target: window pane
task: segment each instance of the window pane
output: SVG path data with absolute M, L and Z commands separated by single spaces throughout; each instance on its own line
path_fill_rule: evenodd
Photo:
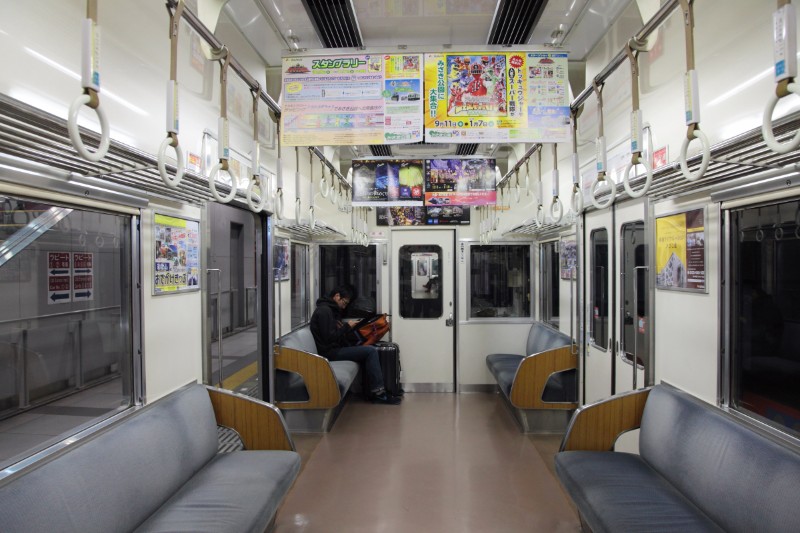
M 328 295 L 332 291 L 341 286 L 348 286 L 354 291 L 353 298 L 344 312 L 345 317 L 357 318 L 369 316 L 377 312 L 377 272 L 376 245 L 366 247 L 355 245 L 319 245 L 319 280 L 320 284 L 319 295 Z
M 8 465 L 67 437 L 83 427 L 130 405 L 133 397 L 131 327 L 130 217 L 53 206 L 39 202 L 0 197 L 0 246 L 11 251 L 0 259 L 0 359 L 0 466 Z
M 443 308 L 442 285 L 442 274 L 439 267 L 442 254 L 441 247 L 430 245 L 401 246 L 399 253 L 400 264 L 399 269 L 400 284 L 399 288 L 400 300 L 400 313 L 403 318 L 421 318 L 425 319 L 441 317 Z
M 542 320 L 556 327 L 559 325 L 559 291 L 560 287 L 559 254 L 557 248 L 557 241 L 542 243 L 540 250 L 541 260 L 540 296 L 542 313 Z
M 308 246 L 294 243 L 292 243 L 291 280 L 291 327 L 295 328 L 307 323 L 309 319 L 308 313 L 309 305 L 308 288 L 309 284 L 308 267 Z
M 597 346 L 604 349 L 608 349 L 608 234 L 606 229 L 598 229 L 591 232 L 591 274 L 590 307 L 592 315 L 591 322 L 591 340 Z
M 626 359 L 632 363 L 634 351 L 637 355 L 637 365 L 644 365 L 647 359 L 648 345 L 645 333 L 648 319 L 647 314 L 647 275 L 644 269 L 646 259 L 646 250 L 644 242 L 644 222 L 634 222 L 622 226 L 621 233 L 621 240 L 623 264 L 624 282 L 621 288 L 621 296 L 624 303 L 624 320 L 622 326 L 623 333 L 622 340 Z M 637 299 L 634 303 L 634 292 Z
M 797 381 L 800 376 L 800 306 L 796 305 L 800 297 L 800 242 L 795 221 L 800 204 L 796 202 L 742 209 L 731 213 L 731 246 L 732 304 L 731 323 L 733 359 L 732 363 L 731 404 L 736 408 L 756 414 L 776 425 L 800 434 L 800 388 Z
M 530 293 L 530 245 L 479 245 L 470 247 L 470 304 L 469 317 L 531 317 Z

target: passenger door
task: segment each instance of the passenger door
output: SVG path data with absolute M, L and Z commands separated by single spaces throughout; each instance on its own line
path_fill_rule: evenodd
M 615 393 L 642 388 L 648 384 L 646 380 L 647 370 L 651 368 L 649 341 L 651 326 L 649 318 L 649 307 L 650 297 L 648 289 L 649 283 L 647 233 L 645 225 L 646 215 L 646 204 L 643 199 L 615 207 L 615 235 L 618 239 L 615 271 L 619 273 L 615 299 L 618 303 L 616 311 L 617 337 L 615 348 Z M 633 362 L 635 358 L 637 362 L 635 373 Z
M 584 273 L 587 333 L 583 369 L 584 390 L 583 403 L 590 403 L 612 395 L 614 330 L 613 318 L 614 300 L 613 248 L 613 208 L 586 213 L 584 227 L 587 252 L 584 256 L 586 263 Z
M 208 203 L 209 235 L 207 252 L 208 264 L 206 280 L 207 284 L 206 310 L 204 382 L 260 398 L 260 369 L 261 361 L 259 356 L 260 322 L 257 318 L 259 291 L 264 284 L 260 282 L 261 272 L 259 256 L 264 250 L 260 242 L 262 233 L 261 218 L 250 211 L 216 203 Z
M 456 387 L 454 346 L 456 317 L 455 290 L 454 231 L 445 229 L 439 230 L 393 230 L 391 234 L 391 284 L 390 295 L 392 319 L 392 339 L 400 345 L 401 350 L 402 380 L 405 390 L 411 392 L 454 392 Z

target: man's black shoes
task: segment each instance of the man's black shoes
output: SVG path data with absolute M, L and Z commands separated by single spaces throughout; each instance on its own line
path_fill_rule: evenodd
M 372 395 L 371 399 L 372 403 L 382 404 L 397 405 L 401 403 L 401 398 L 389 394 L 384 391 L 383 393 L 377 394 Z

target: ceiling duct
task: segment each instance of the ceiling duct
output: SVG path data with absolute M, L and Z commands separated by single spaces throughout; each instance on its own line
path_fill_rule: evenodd
M 497 5 L 487 41 L 491 45 L 511 45 L 526 44 L 529 40 L 535 26 L 542 14 L 549 0 L 500 0 Z
M 478 144 L 471 143 L 469 144 L 459 144 L 456 151 L 456 155 L 461 156 L 470 156 L 475 154 L 478 148 Z
M 351 0 L 301 0 L 312 22 L 319 37 L 326 48 L 364 47 L 354 8 Z
M 392 156 L 392 151 L 390 146 L 386 145 L 370 145 L 369 147 L 372 155 L 377 157 L 381 156 L 385 157 Z

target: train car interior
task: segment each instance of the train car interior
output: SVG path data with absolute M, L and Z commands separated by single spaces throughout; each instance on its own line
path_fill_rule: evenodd
M 800 245 L 800 101 L 797 2 L 778 0 L 41 0 L 0 3 L 0 431 L 0 531 L 524 532 L 737 531 L 789 532 L 800 529 Z

